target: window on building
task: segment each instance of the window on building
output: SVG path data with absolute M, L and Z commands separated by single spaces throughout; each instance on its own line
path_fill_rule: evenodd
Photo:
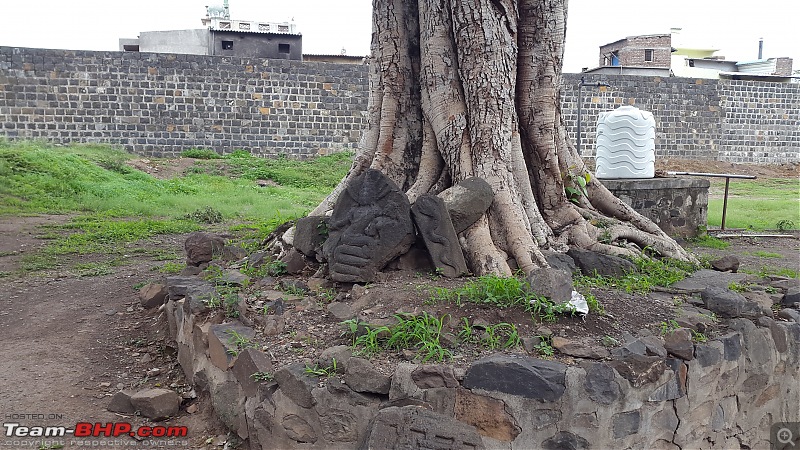
M 225 50 L 232 50 L 233 48 L 233 41 L 223 40 L 222 43 L 222 49 Z
M 279 43 L 278 48 L 279 53 L 283 53 L 286 54 L 290 53 L 290 44 L 280 44 Z
M 646 49 L 645 51 L 644 49 L 644 60 L 647 62 L 652 62 L 654 59 L 654 50 L 650 49 Z

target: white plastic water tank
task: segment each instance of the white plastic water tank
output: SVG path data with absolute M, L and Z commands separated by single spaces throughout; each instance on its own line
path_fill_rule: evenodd
M 595 174 L 599 179 L 628 178 L 653 178 L 655 173 L 654 163 L 655 159 L 655 121 L 651 113 L 632 106 L 622 106 L 615 110 L 600 113 L 598 118 L 596 142 L 596 163 Z

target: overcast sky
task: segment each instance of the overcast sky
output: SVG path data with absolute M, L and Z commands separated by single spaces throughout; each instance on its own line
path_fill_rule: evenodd
M 583 67 L 597 67 L 599 46 L 630 35 L 668 33 L 671 27 L 680 27 L 685 40 L 694 46 L 720 48 L 718 54 L 732 60 L 756 60 L 759 38 L 764 37 L 764 57 L 794 57 L 794 69 L 800 69 L 800 24 L 793 0 L 672 0 L 665 2 L 634 0 L 570 0 L 569 6 L 564 72 L 578 72 Z M 140 31 L 170 30 L 200 28 L 206 5 L 222 4 L 222 0 L 2 0 L 0 32 L 0 46 L 97 50 L 118 50 L 118 38 L 135 38 Z M 281 22 L 293 18 L 303 36 L 303 53 L 339 54 L 343 48 L 350 55 L 365 55 L 369 50 L 371 27 L 371 0 L 229 0 L 232 19 Z

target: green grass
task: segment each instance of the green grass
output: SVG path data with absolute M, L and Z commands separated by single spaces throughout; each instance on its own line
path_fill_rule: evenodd
M 728 242 L 710 235 L 705 234 L 689 240 L 695 246 L 701 247 L 717 249 L 725 249 L 731 244 Z
M 0 215 L 13 215 L 47 213 L 60 214 L 79 212 L 98 212 L 117 217 L 181 217 L 201 211 L 213 210 L 226 219 L 248 220 L 267 219 L 276 215 L 298 217 L 313 207 L 332 190 L 349 168 L 351 158 L 350 154 L 338 154 L 305 161 L 296 161 L 283 158 L 272 160 L 253 157 L 227 157 L 221 162 L 228 167 L 228 177 L 198 173 L 166 180 L 160 180 L 126 165 L 125 161 L 134 156 L 108 146 L 88 145 L 57 147 L 35 141 L 0 141 L 0 189 Z M 260 187 L 252 181 L 259 178 L 270 178 L 281 186 Z
M 747 252 L 745 253 L 751 255 L 760 257 L 761 258 L 783 258 L 783 255 L 779 254 L 780 253 L 769 252 L 758 250 L 760 251 Z
M 729 187 L 729 196 L 726 217 L 726 228 L 732 228 L 747 229 L 759 231 L 781 229 L 787 230 L 800 228 L 800 179 L 757 179 L 755 180 L 731 180 Z M 708 207 L 708 226 L 720 227 L 722 213 L 724 186 L 724 180 L 712 180 L 710 193 L 721 198 L 710 199 Z
M 588 276 L 582 275 L 574 278 L 575 287 L 579 290 L 585 290 L 592 287 L 615 288 L 630 293 L 648 293 L 656 286 L 667 287 L 683 279 L 699 268 L 689 263 L 669 259 L 657 260 L 640 257 L 633 261 L 638 268 L 638 272 L 632 272 L 620 277 Z
M 304 215 L 330 192 L 350 167 L 352 156 L 346 153 L 300 161 L 283 158 L 272 160 L 253 157 L 241 150 L 225 157 L 215 157 L 214 151 L 202 149 L 187 150 L 184 156 L 218 160 L 202 162 L 216 165 L 215 174 L 199 171 L 167 180 L 157 179 L 126 164 L 134 156 L 118 149 L 102 145 L 78 145 L 59 147 L 39 141 L 11 141 L 0 139 L 0 216 L 17 216 L 37 214 L 65 214 L 74 215 L 68 223 L 41 228 L 39 237 L 50 241 L 39 253 L 24 256 L 21 263 L 24 272 L 52 269 L 59 266 L 59 255 L 101 253 L 112 255 L 153 253 L 128 244 L 159 235 L 184 233 L 222 222 L 239 224 L 233 231 L 241 238 L 257 244 L 281 223 Z M 252 180 L 266 178 L 276 181 L 278 186 L 260 187 Z M 103 272 L 100 268 L 79 269 L 88 275 Z M 175 259 L 170 255 L 153 255 L 161 260 Z M 177 268 L 164 266 L 165 270 L 171 271 Z
M 447 316 L 437 317 L 424 312 L 419 316 L 404 314 L 396 314 L 397 323 L 391 327 L 381 326 L 372 328 L 361 323 L 356 318 L 341 322 L 347 329 L 346 333 L 352 337 L 352 345 L 359 353 L 369 357 L 386 350 L 396 350 L 411 349 L 416 351 L 416 356 L 424 362 L 432 359 L 439 362 L 453 357 L 452 352 L 441 345 L 440 339 Z
M 514 307 L 519 307 L 531 314 L 533 319 L 545 322 L 553 322 L 557 320 L 556 314 L 572 312 L 568 305 L 559 305 L 546 298 L 528 290 L 525 281 L 515 277 L 504 277 L 493 275 L 485 275 L 467 283 L 459 289 L 433 288 L 430 293 L 429 303 L 446 302 L 451 302 L 460 307 L 467 302 L 503 308 Z

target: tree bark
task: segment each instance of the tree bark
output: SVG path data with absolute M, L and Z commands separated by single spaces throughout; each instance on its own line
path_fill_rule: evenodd
M 592 176 L 567 136 L 560 109 L 563 53 L 568 0 L 373 0 L 373 32 L 370 65 L 369 125 L 349 174 L 311 214 L 320 215 L 330 211 L 347 182 L 368 168 L 379 169 L 406 192 L 412 204 L 420 194 L 436 193 L 472 175 L 485 179 L 496 193 L 488 213 L 459 236 L 471 272 L 510 275 L 513 269 L 528 271 L 547 264 L 540 250 L 547 248 L 563 251 L 572 246 L 623 256 L 640 254 L 645 247 L 660 255 L 688 261 L 695 259 L 653 223 L 616 198 Z M 587 181 L 584 196 L 567 196 L 566 187 L 577 187 L 579 177 Z

